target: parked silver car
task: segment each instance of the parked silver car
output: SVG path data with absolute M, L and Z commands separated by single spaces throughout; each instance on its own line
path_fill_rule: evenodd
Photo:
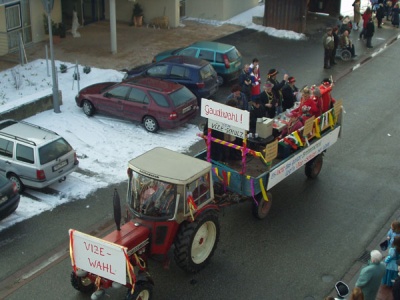
M 0 122 L 0 172 L 16 184 L 18 191 L 21 192 L 25 186 L 37 188 L 43 188 L 57 181 L 61 181 L 65 180 L 67 175 L 74 171 L 78 166 L 79 162 L 73 149 L 67 141 L 56 133 L 50 130 L 26 122 L 11 120 L 5 120 Z

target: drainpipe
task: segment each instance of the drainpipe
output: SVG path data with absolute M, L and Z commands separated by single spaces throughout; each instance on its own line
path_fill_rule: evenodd
M 117 42 L 116 23 L 116 13 L 115 0 L 110 0 L 110 23 L 111 43 L 111 50 L 112 54 L 116 54 L 117 52 Z

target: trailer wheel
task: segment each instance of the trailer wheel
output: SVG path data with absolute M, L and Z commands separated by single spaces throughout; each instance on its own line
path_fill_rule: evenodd
M 128 290 L 126 295 L 125 300 L 148 300 L 152 298 L 152 294 L 153 286 L 150 282 L 144 281 L 138 281 L 135 285 L 134 292 L 132 295 L 130 289 Z
M 73 271 L 71 274 L 71 285 L 77 290 L 83 293 L 91 293 L 94 291 L 95 287 L 94 283 L 87 277 L 78 277 Z
M 315 179 L 321 171 L 323 163 L 323 157 L 321 153 L 314 158 L 305 164 L 305 173 L 308 178 Z
M 196 273 L 205 267 L 209 262 L 217 246 L 219 240 L 220 228 L 217 214 L 213 211 L 208 211 L 196 218 L 194 222 L 187 222 L 182 225 L 176 238 L 174 255 L 177 265 L 186 271 Z
M 255 197 L 258 204 L 258 205 L 254 202 L 254 198 L 253 200 L 252 209 L 253 214 L 256 218 L 261 220 L 265 218 L 268 214 L 271 208 L 272 204 L 272 194 L 268 192 L 267 193 L 268 201 L 264 201 L 262 193 L 260 193 Z

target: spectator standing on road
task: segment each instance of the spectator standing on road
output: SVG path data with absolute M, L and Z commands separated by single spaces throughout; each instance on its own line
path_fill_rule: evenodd
M 392 6 L 392 1 L 388 0 L 386 0 L 384 4 L 385 8 L 386 20 L 389 21 L 389 17 L 391 16 Z
M 360 0 L 356 0 L 353 5 L 354 7 L 354 30 L 358 30 L 359 26 L 359 23 L 361 19 L 360 2 Z
M 355 286 L 361 288 L 364 295 L 364 300 L 375 300 L 377 294 L 380 286 L 380 283 L 385 272 L 385 265 L 382 261 L 382 254 L 377 250 L 373 250 L 370 254 L 370 260 L 367 266 L 363 267 L 361 271 Z
M 334 38 L 332 35 L 332 28 L 330 27 L 328 27 L 324 36 L 323 37 L 324 57 L 324 67 L 325 69 L 329 69 L 331 68 L 330 63 L 334 46 Z
M 251 77 L 252 81 L 251 94 L 251 99 L 248 100 L 250 101 L 260 94 L 261 90 L 260 86 L 261 80 L 260 71 L 259 66 L 258 59 L 255 58 L 250 66 Z
M 250 68 L 249 64 L 245 64 L 241 73 L 239 76 L 239 83 L 241 87 L 241 90 L 245 95 L 247 99 L 247 101 L 250 101 L 251 99 L 251 92 L 252 82 L 250 72 Z
M 231 94 L 227 96 L 227 101 L 233 99 L 237 101 L 237 108 L 244 110 L 249 110 L 249 105 L 246 96 L 242 91 L 241 93 L 241 89 L 240 85 L 237 85 L 237 84 L 233 86 L 231 90 Z
M 349 37 L 349 32 L 346 30 L 340 38 L 340 46 L 343 48 L 345 48 L 350 51 L 351 55 L 353 58 L 357 56 L 355 53 L 355 49 L 353 44 Z
M 292 76 L 288 78 L 288 82 L 286 83 L 282 89 L 283 102 L 282 107 L 284 112 L 285 111 L 293 107 L 297 99 L 296 96 L 298 92 L 298 88 L 295 85 L 296 79 Z
M 384 19 L 385 13 L 384 7 L 382 3 L 380 3 L 376 13 L 377 22 L 378 28 L 382 28 L 382 20 Z
M 387 235 L 388 245 L 388 249 L 390 249 L 392 247 L 394 239 L 396 236 L 400 236 L 400 222 L 396 220 L 391 223 L 391 227 L 388 231 Z
M 400 236 L 396 236 L 393 241 L 393 247 L 389 249 L 389 251 L 388 255 L 385 259 L 386 267 L 386 272 L 383 278 L 382 279 L 382 284 L 390 287 L 393 286 L 393 282 L 398 276 L 398 268 L 396 262 L 396 261 L 400 259 Z
M 269 82 L 273 84 L 272 91 L 274 95 L 274 96 L 278 102 L 276 108 L 276 113 L 273 115 L 278 114 L 282 113 L 282 103 L 283 99 L 282 94 L 282 89 L 284 85 L 285 85 L 287 81 L 289 76 L 288 74 L 284 74 L 283 79 L 280 83 L 276 77 L 278 73 L 279 72 L 275 69 L 270 69 L 268 73 L 267 80 L 267 82 Z
M 400 4 L 396 3 L 393 8 L 392 11 L 392 25 L 397 28 L 399 28 L 399 14 L 400 12 L 399 5 Z
M 331 54 L 330 65 L 336 65 L 336 60 L 335 62 L 336 57 L 336 53 L 339 46 L 339 40 L 338 31 L 338 27 L 335 26 L 332 30 L 332 34 L 334 41 L 334 47 Z
M 372 16 L 372 11 L 370 7 L 367 7 L 366 11 L 362 14 L 363 24 L 363 28 L 361 32 L 360 33 L 359 37 L 360 39 L 365 38 L 364 36 L 366 28 L 366 26 L 368 22 L 369 18 L 373 17 Z
M 352 29 L 352 24 L 349 16 L 345 16 L 343 19 L 341 27 L 339 29 L 339 33 L 342 34 L 345 30 L 349 31 L 350 34 Z
M 365 300 L 364 295 L 362 291 L 359 287 L 354 287 L 351 293 L 349 300 Z
M 372 19 L 373 18 L 370 18 L 367 24 L 365 35 L 365 36 L 367 40 L 367 48 L 373 48 L 372 43 L 371 45 L 372 38 L 374 34 L 375 28 L 374 23 Z

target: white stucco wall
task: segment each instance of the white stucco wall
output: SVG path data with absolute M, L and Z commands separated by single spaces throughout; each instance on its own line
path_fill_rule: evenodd
M 258 0 L 204 0 L 200 1 L 196 0 L 185 0 L 185 8 L 186 16 L 196 18 L 209 19 L 223 21 L 243 12 L 258 5 Z
M 32 31 L 32 38 L 33 42 L 38 42 L 46 39 L 49 37 L 45 33 L 44 29 L 43 14 L 45 13 L 42 2 L 41 0 L 30 0 L 31 25 Z M 53 9 L 51 15 L 52 20 L 56 23 L 60 23 L 62 21 L 61 6 L 61 0 L 55 0 Z

